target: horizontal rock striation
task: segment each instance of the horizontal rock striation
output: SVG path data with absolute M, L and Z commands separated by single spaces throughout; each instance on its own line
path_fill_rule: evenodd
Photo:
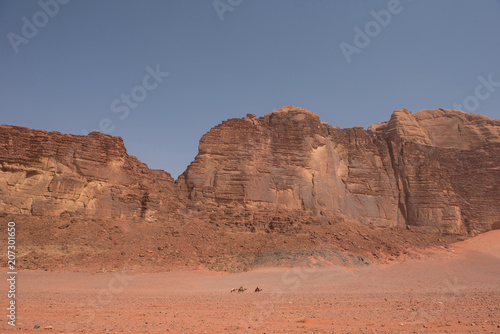
M 163 171 L 150 169 L 134 157 L 128 155 L 121 138 L 93 132 L 86 136 L 69 135 L 41 130 L 33 130 L 21 127 L 2 125 L 0 131 L 0 211 L 9 214 L 28 214 L 36 216 L 81 215 L 93 217 L 155 220 L 176 211 L 181 204 L 178 191 L 170 174 Z
M 390 121 L 372 126 L 367 130 L 361 127 L 340 129 L 321 122 L 318 115 L 304 109 L 287 106 L 260 118 L 250 115 L 241 119 L 230 119 L 215 127 L 201 138 L 197 157 L 177 181 L 182 194 L 196 206 L 206 208 L 214 212 L 220 207 L 239 208 L 248 214 L 252 212 L 276 213 L 283 216 L 315 216 L 327 221 L 340 218 L 354 220 L 375 226 L 391 227 L 400 226 L 418 226 L 426 229 L 450 233 L 482 232 L 498 225 L 500 192 L 499 154 L 500 144 L 500 121 L 458 111 L 438 110 L 426 110 L 413 114 L 404 109 L 395 111 Z
M 446 231 L 475 233 L 497 228 L 500 221 L 500 133 L 500 120 L 492 120 L 487 117 L 463 112 L 440 109 L 436 110 L 424 110 L 412 115 L 407 109 L 394 111 L 390 121 L 380 124 L 374 125 L 369 128 L 378 138 L 385 140 L 391 152 L 395 174 L 400 195 L 399 205 L 408 225 L 433 226 Z
M 500 227 L 500 121 L 483 116 L 441 109 L 421 111 L 413 114 L 405 109 L 395 111 L 389 121 L 365 129 L 361 127 L 341 129 L 320 121 L 319 116 L 305 109 L 287 106 L 259 118 L 252 114 L 240 119 L 230 119 L 213 128 L 200 139 L 199 154 L 175 183 L 170 174 L 160 170 L 152 170 L 126 152 L 122 139 L 94 132 L 85 137 L 5 125 L 0 127 L 0 213 L 45 216 L 115 218 L 123 220 L 167 221 L 176 222 L 190 220 L 253 232 L 272 232 L 295 236 L 305 225 L 318 226 L 354 221 L 373 227 L 403 227 L 458 234 L 473 234 Z

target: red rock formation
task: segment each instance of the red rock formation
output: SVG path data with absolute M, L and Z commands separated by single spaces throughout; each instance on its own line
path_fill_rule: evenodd
M 164 171 L 150 169 L 134 157 L 128 155 L 121 138 L 94 132 L 86 136 L 66 135 L 56 132 L 49 132 L 13 126 L 0 126 L 0 211 L 9 214 L 29 214 L 38 216 L 71 215 L 81 215 L 94 217 L 138 219 L 154 220 L 175 210 L 181 204 L 172 177 Z
M 374 132 L 378 138 L 385 140 L 391 152 L 395 174 L 400 195 L 399 205 L 407 223 L 413 225 L 434 226 L 445 231 L 460 232 L 466 231 L 475 233 L 491 229 L 500 221 L 500 171 L 500 120 L 492 120 L 487 117 L 463 112 L 440 109 L 436 110 L 424 110 L 412 115 L 407 109 L 394 111 L 390 121 L 372 126 L 368 129 Z
M 12 126 L 0 126 L 0 212 L 41 216 L 76 216 L 125 219 L 166 220 L 174 214 L 179 218 L 195 218 L 202 222 L 234 226 L 253 231 L 272 231 L 291 234 L 298 232 L 304 224 L 330 224 L 340 221 L 357 221 L 369 226 L 390 227 L 418 226 L 424 229 L 452 233 L 476 233 L 499 226 L 500 208 L 500 121 L 458 111 L 426 110 L 413 114 L 404 109 L 395 111 L 389 122 L 373 125 L 367 130 L 361 127 L 340 129 L 321 122 L 318 115 L 304 109 L 287 106 L 259 118 L 252 115 L 239 119 L 231 119 L 213 128 L 201 138 L 197 157 L 175 183 L 167 172 L 150 169 L 134 157 L 128 155 L 120 138 L 94 133 L 84 136 L 67 135 Z M 196 210 L 178 211 L 186 206 Z
M 367 130 L 362 128 L 340 129 L 321 122 L 316 114 L 301 108 L 287 106 L 260 118 L 248 114 L 246 118 L 225 121 L 203 136 L 200 143 L 198 156 L 177 181 L 183 195 L 187 196 L 196 206 L 241 208 L 247 212 L 285 213 L 294 216 L 312 214 L 327 220 L 340 217 L 384 227 L 413 225 L 444 232 L 459 233 L 488 230 L 498 221 L 500 193 L 499 155 L 500 145 L 500 121 L 456 111 L 436 110 L 412 114 L 406 110 L 396 111 L 388 122 L 372 126 Z

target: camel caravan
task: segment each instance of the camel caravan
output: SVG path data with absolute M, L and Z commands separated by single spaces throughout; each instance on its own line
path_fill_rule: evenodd
M 246 291 L 248 289 L 241 286 L 239 288 L 235 288 L 231 289 L 231 293 L 235 292 L 242 293 Z M 263 290 L 258 287 L 255 287 L 257 288 L 253 291 L 256 293 L 257 293 L 259 292 Z

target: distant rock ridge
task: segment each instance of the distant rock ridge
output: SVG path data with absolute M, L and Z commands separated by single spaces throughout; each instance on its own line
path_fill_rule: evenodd
M 466 150 L 471 150 L 482 146 L 487 143 L 500 144 L 500 129 L 499 124 L 500 120 L 494 120 L 485 116 L 462 112 L 443 109 L 431 110 L 423 110 L 413 114 L 405 108 L 394 112 L 390 121 L 379 124 L 372 125 L 369 130 L 388 138 L 398 137 L 406 141 L 422 144 L 446 148 L 452 148 Z
M 261 117 L 250 114 L 243 118 L 227 120 L 213 128 L 200 139 L 199 154 L 175 182 L 167 172 L 151 169 L 127 153 L 121 138 L 95 133 L 84 136 L 69 135 L 6 125 L 0 126 L 0 212 L 41 216 L 81 216 L 151 221 L 175 219 L 181 221 L 195 217 L 213 222 L 223 222 L 251 230 L 293 230 L 297 223 L 331 224 L 336 221 L 357 221 L 373 227 L 415 227 L 438 232 L 463 234 L 487 231 L 500 225 L 500 121 L 479 115 L 442 109 L 428 110 L 412 113 L 405 109 L 396 110 L 389 121 L 373 125 L 366 130 L 361 127 L 342 129 L 321 122 L 317 114 L 302 108 L 286 106 Z

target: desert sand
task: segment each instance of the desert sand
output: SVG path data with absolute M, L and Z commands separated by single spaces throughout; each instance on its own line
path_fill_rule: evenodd
M 500 230 L 494 230 L 448 247 L 430 250 L 424 257 L 400 259 L 389 264 L 376 264 L 362 268 L 326 267 L 265 268 L 237 274 L 229 274 L 204 270 L 155 273 L 149 273 L 145 267 L 128 270 L 102 273 L 26 270 L 18 273 L 17 322 L 15 329 L 2 321 L 1 332 L 12 331 L 23 333 L 107 333 L 353 333 L 500 333 Z M 241 294 L 230 290 L 241 286 L 249 289 Z M 253 291 L 257 287 L 264 289 L 258 294 Z M 3 292 L 7 288 L 4 280 Z

